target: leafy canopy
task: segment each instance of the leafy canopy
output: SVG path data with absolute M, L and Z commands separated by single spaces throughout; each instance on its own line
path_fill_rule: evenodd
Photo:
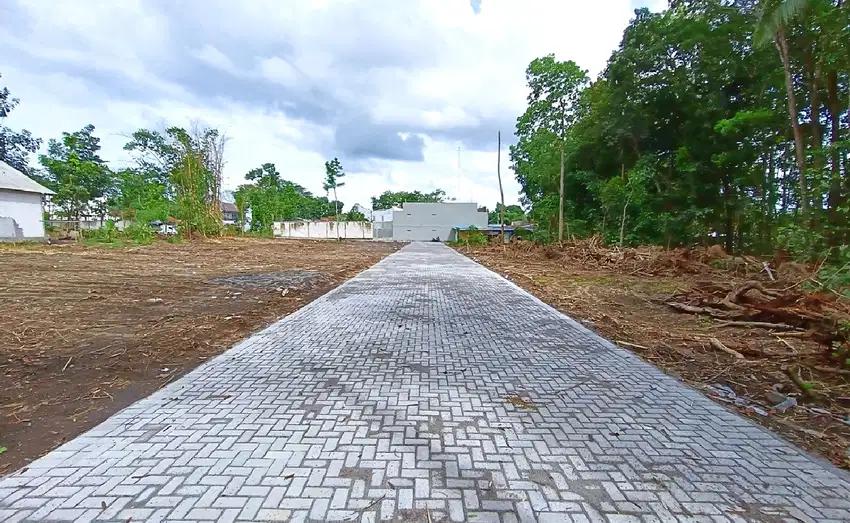
M 423 193 L 419 191 L 386 191 L 376 197 L 371 198 L 373 210 L 382 210 L 400 207 L 406 202 L 440 202 L 444 201 L 446 194 L 442 189 L 437 189 L 428 193 Z
M 14 131 L 5 125 L 6 120 L 9 115 L 19 104 L 21 100 L 12 97 L 10 91 L 3 86 L 0 90 L 0 159 L 19 171 L 29 174 L 31 172 L 28 163 L 29 154 L 37 152 L 42 143 L 41 139 L 34 138 L 28 130 Z

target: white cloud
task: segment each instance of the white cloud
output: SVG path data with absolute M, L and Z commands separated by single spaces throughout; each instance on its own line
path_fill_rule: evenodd
M 232 74 L 237 74 L 238 70 L 229 58 L 211 44 L 206 44 L 194 54 L 199 60 L 213 67 Z
M 553 52 L 559 60 L 572 59 L 596 76 L 619 41 L 633 10 L 631 0 L 578 1 L 574 0 L 481 0 L 479 14 L 474 13 L 468 0 L 335 0 L 280 3 L 276 1 L 185 0 L 176 3 L 163 0 L 72 3 L 18 0 L 0 27 L 0 45 L 19 56 L 2 69 L 3 81 L 23 102 L 6 123 L 14 128 L 27 128 L 45 140 L 92 123 L 103 140 L 103 156 L 118 166 L 128 161 L 123 138 L 138 128 L 188 124 L 195 119 L 217 127 L 229 136 L 224 184 L 231 189 L 241 183 L 245 172 L 265 162 L 274 162 L 284 176 L 320 194 L 324 160 L 339 155 L 350 170 L 341 197 L 348 203 L 369 204 L 369 197 L 385 190 L 446 190 L 449 195 L 492 207 L 499 197 L 496 169 L 495 136 L 500 129 L 503 137 L 502 172 L 507 202 L 517 202 L 519 187 L 510 171 L 506 143 L 511 141 L 514 121 L 525 108 L 525 67 L 533 58 Z M 417 147 L 421 138 L 423 162 L 386 159 L 411 157 L 409 147 Z M 648 0 L 652 9 L 662 8 L 665 0 Z M 339 148 L 347 143 L 365 157 Z M 461 170 L 457 169 L 457 146 L 461 146 Z M 394 146 L 408 152 L 394 154 Z M 374 138 L 375 148 L 365 147 Z
M 286 61 L 278 57 L 272 57 L 259 60 L 258 67 L 261 75 L 265 78 L 274 82 L 296 88 L 298 85 L 299 75 L 295 68 Z

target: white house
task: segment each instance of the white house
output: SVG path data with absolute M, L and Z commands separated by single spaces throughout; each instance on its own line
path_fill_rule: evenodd
M 375 222 L 391 222 L 393 218 L 393 211 L 401 208 L 378 210 L 373 210 L 365 207 L 359 204 L 355 204 L 352 208 L 352 210 L 361 212 L 365 217 L 366 221 Z
M 0 241 L 44 240 L 46 236 L 43 219 L 43 195 L 50 195 L 54 193 L 4 162 L 0 161 Z

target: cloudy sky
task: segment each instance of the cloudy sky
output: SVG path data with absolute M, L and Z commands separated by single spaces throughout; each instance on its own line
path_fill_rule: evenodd
M 201 122 L 221 129 L 230 139 L 226 150 L 225 187 L 236 188 L 249 169 L 273 161 L 284 176 L 320 194 L 325 160 L 338 156 L 349 175 L 339 197 L 347 203 L 370 203 L 369 197 L 385 190 L 446 190 L 450 197 L 491 206 L 499 199 L 496 172 L 496 132 L 503 132 L 503 175 L 506 201 L 516 202 L 519 188 L 507 166 L 507 143 L 512 142 L 515 119 L 525 108 L 524 69 L 533 58 L 553 52 L 561 60 L 572 59 L 595 76 L 602 68 L 637 6 L 660 10 L 667 0 L 173 0 L 0 0 L 0 81 L 22 102 L 5 123 L 14 129 L 26 128 L 45 140 L 92 123 L 102 139 L 103 156 L 116 169 L 129 163 L 122 147 L 133 130 Z

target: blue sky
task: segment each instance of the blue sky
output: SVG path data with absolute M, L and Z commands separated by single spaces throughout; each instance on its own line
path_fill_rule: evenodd
M 325 160 L 338 156 L 349 174 L 340 198 L 347 203 L 369 204 L 369 197 L 385 190 L 446 190 L 450 196 L 492 206 L 499 196 L 495 170 L 496 133 L 501 130 L 504 142 L 511 142 L 515 120 L 525 107 L 524 68 L 533 58 L 554 52 L 558 59 L 573 59 L 594 76 L 601 70 L 632 15 L 636 0 L 523 0 L 308 0 L 283 4 L 277 0 L 189 0 L 54 1 L 6 0 L 0 3 L 0 44 L 5 50 L 1 65 L 2 81 L 22 103 L 5 123 L 12 128 L 26 128 L 46 140 L 93 123 L 103 140 L 103 156 L 117 169 L 130 161 L 121 148 L 128 134 L 141 127 L 189 126 L 193 121 L 216 126 L 229 136 L 224 185 L 235 189 L 249 169 L 271 161 L 285 177 L 320 193 Z M 517 201 L 519 187 L 504 167 L 506 201 Z M 661 9 L 665 0 L 648 2 L 650 9 Z M 508 164 L 505 147 L 502 165 Z

